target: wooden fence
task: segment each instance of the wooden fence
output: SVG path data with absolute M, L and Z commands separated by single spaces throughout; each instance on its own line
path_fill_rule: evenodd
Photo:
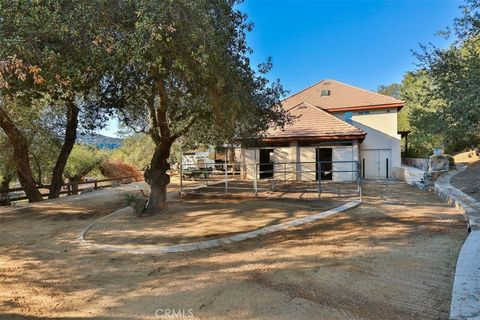
M 143 181 L 143 178 L 139 176 L 124 176 L 124 177 L 96 180 L 90 181 L 86 181 L 67 183 L 63 184 L 60 194 L 64 194 L 69 195 L 77 194 L 87 189 L 100 190 L 98 189 L 108 188 L 116 185 L 116 182 L 121 184 L 124 183 Z M 16 201 L 28 199 L 24 194 L 17 196 L 10 197 L 11 193 L 19 192 L 23 192 L 23 188 L 11 188 L 7 189 L 1 190 L 0 198 L 0 202 L 8 201 Z M 48 197 L 50 185 L 43 185 L 38 187 L 43 197 Z M 87 186 L 81 189 L 80 186 Z

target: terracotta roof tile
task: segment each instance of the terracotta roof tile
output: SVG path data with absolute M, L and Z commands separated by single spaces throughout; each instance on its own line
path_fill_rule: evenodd
M 297 105 L 302 102 L 306 102 L 319 107 L 325 110 L 331 110 L 340 108 L 361 107 L 368 107 L 381 105 L 400 104 L 403 106 L 404 102 L 400 100 L 357 87 L 333 80 L 323 80 L 287 98 L 283 102 L 283 106 L 287 109 Z M 330 90 L 330 96 L 321 96 L 322 90 Z
M 287 111 L 295 118 L 292 124 L 286 125 L 283 129 L 269 129 L 266 134 L 266 138 L 308 137 L 320 137 L 327 138 L 330 136 L 364 136 L 366 133 L 362 130 L 344 121 L 321 109 L 306 102 L 301 102 Z

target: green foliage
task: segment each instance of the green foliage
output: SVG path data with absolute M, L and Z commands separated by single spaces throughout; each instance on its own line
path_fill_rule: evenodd
M 125 193 L 124 195 L 123 193 L 123 198 L 126 205 L 129 206 L 133 207 L 134 211 L 137 216 L 141 216 L 144 212 L 146 203 L 147 201 L 146 197 L 142 195 L 138 195 L 129 193 Z
M 155 145 L 149 135 L 142 133 L 138 133 L 130 136 L 123 140 L 121 147 L 113 151 L 111 159 L 123 162 L 133 166 L 139 170 L 143 170 L 149 166 L 155 150 Z M 181 160 L 181 141 L 177 141 L 172 144 L 169 160 L 170 163 L 179 163 Z
M 0 156 L 0 182 L 4 182 L 8 184 L 12 181 L 15 175 L 15 171 L 12 156 L 12 151 L 10 146 L 7 141 L 5 136 L 0 131 L 0 151 L 1 149 Z
M 278 83 L 270 83 L 262 74 L 270 70 L 271 62 L 261 66 L 258 73 L 253 69 L 247 56 L 251 50 L 247 45 L 245 32 L 251 27 L 243 14 L 235 9 L 235 2 L 231 1 L 149 1 L 132 1 L 135 7 L 132 22 L 125 24 L 123 40 L 114 43 L 114 51 L 119 53 L 119 66 L 113 70 L 112 81 L 122 84 L 123 91 L 118 93 L 116 106 L 120 107 L 120 115 L 126 124 L 140 128 L 146 127 L 156 146 L 162 138 L 175 140 L 182 136 L 197 142 L 217 143 L 238 139 L 256 137 L 272 123 L 284 123 L 284 114 L 279 106 L 279 100 L 284 91 Z
M 463 7 L 463 16 L 455 20 L 454 29 L 454 44 L 445 50 L 435 47 L 423 47 L 423 52 L 417 54 L 429 84 L 426 91 L 429 98 L 433 101 L 424 112 L 412 113 L 412 119 L 417 120 L 417 125 L 422 124 L 427 134 L 440 136 L 445 147 L 449 152 L 476 147 L 480 141 L 480 87 L 477 83 L 480 83 L 480 0 L 470 0 Z
M 105 160 L 108 154 L 104 151 L 100 150 L 96 148 L 80 144 L 76 144 L 73 149 L 68 160 L 64 173 L 65 177 L 70 181 L 79 181 L 97 167 L 98 167 L 103 160 Z
M 454 157 L 450 155 L 445 155 L 445 157 L 447 157 L 449 161 L 449 169 L 455 169 L 456 165 Z
M 432 150 L 437 147 L 442 147 L 444 143 L 442 132 L 442 128 L 446 125 L 437 114 L 438 110 L 443 104 L 442 100 L 438 99 L 431 95 L 432 86 L 434 86 L 426 71 L 418 71 L 416 72 L 409 72 L 405 74 L 400 91 L 400 98 L 406 102 L 405 106 L 399 114 L 399 130 L 408 130 L 411 132 L 408 137 L 411 150 L 409 150 L 411 156 L 425 157 L 432 154 Z
M 148 166 L 155 150 L 155 146 L 150 136 L 146 134 L 138 133 L 140 134 L 135 134 L 123 140 L 121 147 L 113 151 L 112 159 L 121 161 L 128 164 L 132 165 L 138 169 L 142 170 Z
M 389 85 L 382 85 L 378 86 L 377 91 L 379 93 L 388 96 L 398 99 L 400 99 L 401 84 L 395 83 L 393 83 Z

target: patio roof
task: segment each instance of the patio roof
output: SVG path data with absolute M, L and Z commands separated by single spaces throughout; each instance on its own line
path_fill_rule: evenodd
M 266 133 L 266 137 L 262 140 L 266 141 L 283 140 L 346 140 L 363 140 L 366 134 L 366 132 L 340 119 L 318 107 L 314 106 L 307 102 L 302 102 L 288 109 L 290 114 L 294 117 L 293 123 L 287 125 L 283 128 L 270 128 Z

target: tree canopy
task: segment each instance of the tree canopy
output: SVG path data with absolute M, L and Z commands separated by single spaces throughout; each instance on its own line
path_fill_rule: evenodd
M 252 28 L 245 15 L 235 7 L 236 1 L 133 1 L 135 15 L 130 16 L 133 21 L 122 25 L 121 36 L 111 45 L 117 56 L 118 65 L 112 71 L 107 87 L 111 90 L 112 103 L 117 109 L 119 117 L 134 130 L 147 132 L 156 146 L 145 177 L 151 188 L 147 212 L 152 213 L 166 208 L 166 187 L 169 182 L 167 160 L 170 156 L 173 143 L 181 137 L 203 143 L 245 143 L 259 136 L 270 125 L 282 125 L 287 119 L 279 103 L 283 90 L 278 82 L 271 83 L 263 76 L 271 69 L 271 60 L 256 69 L 251 66 L 249 56 L 251 51 L 246 42 L 246 32 Z

